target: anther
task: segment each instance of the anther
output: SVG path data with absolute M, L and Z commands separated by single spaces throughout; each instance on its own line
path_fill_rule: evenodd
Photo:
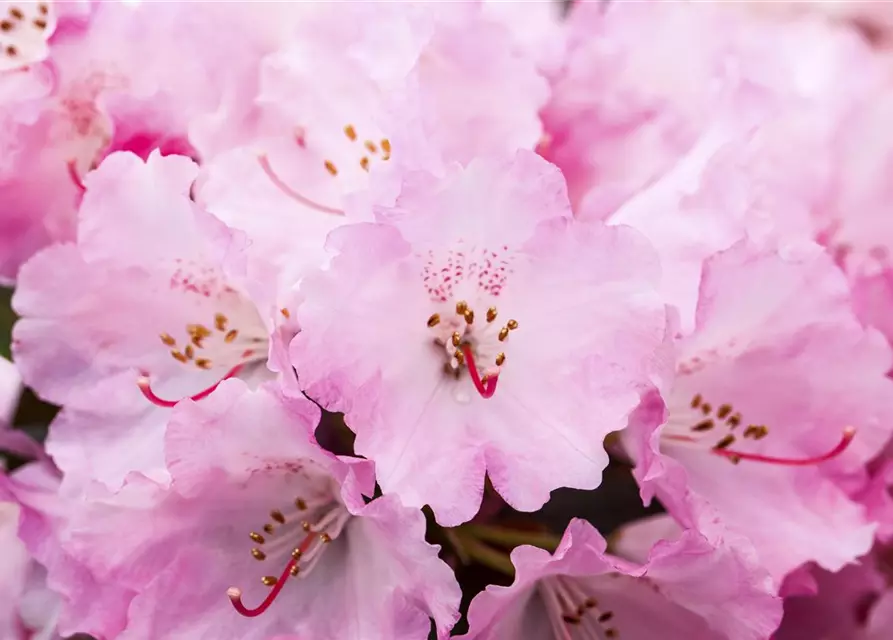
M 303 554 L 302 553 L 301 549 L 296 547 L 292 552 L 291 554 L 292 558 L 296 559 L 300 559 Z
M 517 321 L 513 319 L 510 319 L 507 323 L 507 325 L 506 325 L 509 330 L 513 330 L 517 329 L 519 325 Z
M 497 315 L 497 308 L 495 307 L 490 307 L 487 312 L 486 319 L 487 317 L 487 322 L 492 322 L 496 319 Z
M 46 20 L 40 19 L 35 19 L 34 18 L 33 23 L 38 29 L 42 30 L 46 28 L 47 24 Z
M 768 435 L 768 428 L 763 425 L 749 425 L 744 432 L 743 437 L 748 438 L 752 438 L 756 440 L 760 440 Z
M 206 370 L 211 368 L 211 363 L 209 359 L 205 358 L 199 358 L 195 360 L 195 365 L 202 369 Z
M 301 524 L 302 528 L 305 532 L 309 532 L 311 528 L 310 522 L 304 521 Z
M 225 343 L 232 343 L 236 339 L 238 335 L 238 331 L 234 329 L 228 332 L 224 338 Z
M 459 347 L 459 346 L 461 342 L 461 336 L 458 332 L 454 332 L 452 335 L 451 340 L 454 347 Z
M 42 3 L 38 5 L 38 9 L 41 14 L 43 15 L 47 15 L 48 11 L 48 7 L 46 4 Z
M 194 349 L 192 345 L 187 344 L 184 349 L 184 353 L 186 357 L 186 358 L 191 359 L 190 360 L 194 358 Z
M 171 353 L 172 357 L 177 360 L 183 363 L 187 363 L 188 359 L 184 354 L 177 350 L 172 350 Z
M 598 616 L 598 621 L 601 623 L 605 623 L 609 621 L 613 618 L 613 612 L 609 611 L 607 611 Z
M 281 310 L 280 308 L 280 312 L 286 319 L 290 318 L 290 313 L 288 309 L 286 308 L 282 308 Z
M 440 318 L 439 314 L 435 313 L 428 318 L 427 325 L 430 328 L 435 327 L 440 322 Z
M 503 327 L 500 331 L 498 335 L 498 340 L 501 341 L 505 341 L 507 338 L 509 333 L 509 329 L 507 327 Z
M 473 324 L 474 318 L 474 314 L 473 310 L 469 309 L 465 311 L 463 315 L 466 322 L 469 325 Z
M 701 407 L 702 411 L 705 415 L 709 415 L 712 411 L 712 405 L 709 403 L 704 403 Z
M 256 560 L 262 561 L 266 559 L 266 554 L 258 548 L 251 548 L 251 554 Z
M 332 539 L 330 535 L 328 533 L 324 532 L 322 533 L 321 533 L 319 537 L 321 542 L 326 544 L 331 543 Z
M 377 153 L 378 149 L 374 142 L 367 140 L 364 145 L 365 147 L 369 152 L 374 154 Z
M 357 137 L 356 131 L 354 127 L 349 124 L 344 127 L 344 132 L 348 139 L 355 141 Z
M 735 442 L 735 438 L 733 435 L 726 435 L 715 444 L 714 449 L 719 450 L 725 449 Z
M 24 15 L 21 10 L 16 7 L 13 7 L 13 8 L 9 10 L 9 14 L 12 15 L 15 19 L 20 20 L 24 18 Z
M 14 57 L 17 55 L 18 51 L 16 47 L 11 45 L 10 45 L 6 47 L 6 54 L 10 57 Z
M 251 532 L 249 535 L 250 539 L 256 543 L 261 544 L 265 543 L 265 538 L 261 535 L 255 532 Z
M 456 304 L 456 313 L 463 316 L 468 309 L 468 305 L 466 301 L 458 301 Z
M 461 366 L 465 362 L 465 358 L 464 354 L 461 350 L 457 350 L 454 355 L 458 364 Z
M 740 414 L 737 413 L 728 418 L 727 423 L 732 428 L 739 426 L 742 418 Z
M 338 172 L 336 166 L 331 161 L 327 160 L 323 163 L 326 169 L 332 176 L 336 176 Z
M 226 331 L 226 327 L 228 320 L 226 316 L 220 312 L 215 315 L 215 328 L 220 332 Z
M 264 576 L 262 579 L 262 583 L 266 586 L 272 586 L 277 583 L 277 579 L 273 576 Z
M 280 524 L 285 524 L 285 517 L 281 512 L 277 510 L 270 511 L 270 516 L 272 519 Z
M 581 618 L 576 615 L 564 614 L 562 617 L 563 621 L 567 624 L 575 625 L 580 624 Z
M 701 432 L 709 430 L 714 427 L 714 421 L 710 419 L 702 421 L 692 427 L 692 431 Z
M 303 499 L 299 498 L 295 500 L 295 506 L 300 510 L 302 511 L 307 509 L 307 505 L 305 501 Z
M 616 638 L 618 634 L 617 630 L 613 628 L 605 630 L 605 637 L 610 639 L 612 638 Z
M 367 156 L 363 156 L 360 160 L 360 165 L 363 170 L 368 172 L 369 170 L 369 159 Z
M 0 24 L 0 30 L 4 31 L 4 32 L 8 31 L 13 27 L 12 23 L 6 20 L 3 20 Z
M 296 577 L 299 575 L 300 569 L 299 565 L 295 564 L 295 565 L 291 567 L 290 572 L 291 576 Z
M 275 529 L 273 525 L 268 523 L 269 524 L 265 524 L 263 528 L 265 532 L 269 535 L 271 535 L 274 533 Z
M 174 338 L 166 333 L 160 335 L 161 342 L 167 346 L 175 346 L 176 342 Z
M 384 154 L 383 160 L 388 160 L 390 156 L 391 152 L 391 145 L 389 139 L 383 139 L 379 142 Z
M 696 394 L 693 398 L 691 402 L 691 407 L 694 408 L 698 408 L 700 405 L 702 401 L 702 397 L 700 394 Z
M 499 352 L 495 358 L 495 362 L 497 366 L 502 366 L 505 360 L 505 355 L 503 352 Z
M 718 419 L 724 419 L 730 414 L 732 410 L 732 406 L 727 404 L 723 404 L 718 408 L 717 415 Z

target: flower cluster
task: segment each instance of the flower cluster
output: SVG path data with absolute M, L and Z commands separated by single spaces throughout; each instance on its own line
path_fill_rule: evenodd
M 876 6 L 835 11 L 803 4 L 642 2 L 284 3 L 51 2 L 0 1 L 0 279 L 13 289 L 11 359 L 0 367 L 0 639 L 65 638 L 82 633 L 103 640 L 423 640 L 453 635 L 482 640 L 877 640 L 893 637 L 893 223 L 893 56 L 893 13 Z M 581 518 L 621 477 L 638 486 L 637 517 L 620 528 Z M 15 415 L 23 389 L 58 409 L 44 437 Z M 543 517 L 554 491 L 576 489 L 562 535 Z

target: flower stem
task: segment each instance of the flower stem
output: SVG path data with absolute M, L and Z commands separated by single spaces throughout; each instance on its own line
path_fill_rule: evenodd
M 509 557 L 504 551 L 495 549 L 475 538 L 458 528 L 452 531 L 453 535 L 460 541 L 463 551 L 472 560 L 482 565 L 513 578 L 515 572 L 514 567 Z

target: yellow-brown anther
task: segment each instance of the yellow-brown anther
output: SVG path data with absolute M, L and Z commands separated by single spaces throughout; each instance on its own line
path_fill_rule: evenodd
M 236 339 L 238 335 L 238 330 L 234 329 L 228 332 L 223 340 L 227 343 L 232 343 Z
M 487 322 L 492 322 L 496 319 L 497 315 L 497 308 L 495 307 L 490 307 L 487 312 L 486 319 L 487 317 Z
M 48 7 L 46 4 L 42 3 L 38 5 L 38 9 L 41 14 L 43 15 L 47 15 L 48 11 Z
M 332 540 L 331 536 L 328 533 L 322 532 L 319 537 L 321 542 L 327 544 L 331 542 Z
M 768 435 L 768 428 L 763 425 L 749 425 L 745 430 L 743 436 L 746 438 L 752 438 L 756 440 L 762 439 Z
M 194 345 L 198 348 L 204 348 L 203 342 L 203 338 L 200 336 L 195 335 L 197 336 L 193 336 L 191 340 L 193 345 Z
M 284 516 L 281 512 L 277 510 L 270 511 L 270 516 L 272 519 L 280 524 L 284 524 L 286 520 Z
M 378 150 L 378 148 L 375 144 L 375 143 L 370 140 L 366 140 L 364 144 L 365 148 L 371 153 L 375 154 Z
M 299 510 L 303 510 L 302 511 L 307 509 L 307 505 L 305 501 L 303 499 L 299 498 L 295 501 L 295 505 Z
M 463 300 L 456 303 L 456 313 L 463 316 L 468 309 L 468 305 L 466 301 Z
M 14 7 L 9 10 L 9 14 L 15 18 L 15 19 L 20 20 L 24 18 L 24 14 L 23 13 L 19 8 L 15 7 Z
M 509 333 L 509 329 L 507 327 L 503 327 L 500 331 L 498 335 L 498 340 L 501 341 L 505 341 L 507 338 Z
M 702 421 L 692 427 L 692 431 L 699 432 L 706 431 L 711 429 L 715 426 L 713 420 L 708 419 L 703 421 Z
M 6 47 L 6 54 L 11 57 L 15 57 L 16 56 L 18 52 L 17 48 L 11 45 Z
M 277 578 L 273 576 L 264 576 L 262 579 L 262 583 L 266 586 L 270 587 L 276 584 L 277 580 Z
M 251 555 L 257 560 L 262 561 L 266 559 L 266 554 L 258 548 L 251 548 Z
M 613 614 L 614 615 L 612 611 L 606 611 L 598 616 L 598 621 L 601 623 L 605 623 L 609 621 L 613 618 Z
M 465 311 L 463 315 L 466 322 L 466 323 L 470 325 L 473 324 L 474 318 L 474 311 L 470 309 L 469 309 Z
M 286 319 L 290 318 L 290 313 L 288 309 L 286 308 L 282 308 L 280 311 L 280 312 Z
M 211 361 L 206 358 L 199 358 L 195 360 L 195 365 L 202 369 L 206 370 L 211 368 Z
M 4 32 L 8 31 L 13 27 L 12 23 L 6 20 L 3 20 L 0 24 L 0 30 L 4 31 Z
M 47 24 L 46 20 L 40 19 L 35 19 L 34 18 L 33 23 L 38 29 L 42 30 L 46 28 Z
M 216 313 L 215 316 L 215 326 L 217 330 L 222 332 L 226 330 L 226 326 L 228 321 L 227 317 L 221 313 Z
M 501 352 L 499 353 L 498 353 L 495 359 L 495 362 L 497 366 L 502 366 L 505 360 L 505 353 Z
M 431 328 L 435 326 L 440 323 L 440 318 L 439 314 L 435 313 L 430 316 L 427 322 L 427 327 Z
M 300 569 L 299 565 L 295 564 L 290 570 L 290 574 L 294 577 L 296 577 L 299 575 Z
M 192 345 L 187 344 L 184 349 L 184 353 L 186 357 L 190 360 L 194 358 L 194 349 Z
M 464 364 L 465 360 L 465 358 L 464 353 L 460 350 L 456 350 L 454 357 L 455 357 L 459 365 L 460 365 Z
M 728 447 L 735 442 L 735 437 L 731 435 L 727 435 L 720 439 L 714 447 L 716 449 L 724 449 Z
M 263 528 L 265 532 L 269 535 L 273 534 L 275 530 L 273 525 L 271 524 L 265 524 Z
M 336 176 L 338 172 L 336 166 L 331 161 L 327 160 L 323 163 L 326 169 L 332 176 Z
M 737 413 L 728 418 L 727 423 L 733 428 L 739 426 L 742 418 L 741 419 L 741 414 Z
M 263 536 L 255 532 L 250 532 L 249 536 L 253 542 L 260 544 L 264 544 L 265 540 Z
M 693 398 L 691 402 L 691 407 L 694 408 L 698 408 L 700 405 L 702 401 L 702 397 L 700 394 L 696 394 Z
M 391 152 L 391 145 L 389 139 L 383 139 L 379 142 L 384 153 L 383 160 L 388 160 L 390 156 Z
M 489 379 L 489 374 L 483 374 L 485 375 L 481 376 L 481 385 L 486 385 L 486 384 Z
M 172 357 L 177 360 L 183 363 L 185 363 L 189 360 L 187 358 L 184 354 L 177 350 L 172 350 L 171 353 Z
M 457 332 L 453 332 L 451 340 L 454 347 L 459 347 L 459 346 L 461 342 L 461 337 L 459 333 Z
M 712 411 L 712 405 L 709 403 L 705 402 L 701 407 L 702 411 L 705 415 L 709 415 Z
M 724 419 L 730 414 L 732 410 L 732 406 L 728 404 L 723 404 L 718 408 L 717 413 L 717 417 L 720 419 Z
M 565 614 L 561 617 L 565 623 L 573 625 L 577 625 L 581 623 L 581 617 L 577 615 L 569 614 Z
M 361 168 L 365 171 L 369 171 L 369 159 L 367 156 L 363 156 L 360 160 L 360 164 Z
M 311 528 L 310 522 L 304 521 L 301 524 L 302 528 L 305 532 L 309 532 Z
M 349 124 L 344 127 L 344 133 L 351 141 L 355 141 L 357 137 L 356 130 L 352 125 Z
M 160 334 L 161 342 L 167 346 L 175 346 L 176 342 L 174 338 L 166 333 Z
M 297 548 L 294 548 L 291 554 L 292 558 L 296 559 L 296 560 L 301 558 L 302 554 L 302 553 L 301 549 L 296 547 Z
M 506 325 L 509 330 L 513 330 L 517 329 L 519 325 L 517 321 L 513 319 L 510 319 L 507 323 L 507 325 Z

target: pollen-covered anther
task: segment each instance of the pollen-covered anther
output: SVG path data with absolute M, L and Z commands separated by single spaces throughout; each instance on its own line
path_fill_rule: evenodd
M 222 313 L 216 313 L 214 317 L 215 327 L 218 331 L 222 332 L 226 331 L 228 320 L 227 316 Z
M 329 160 L 325 160 L 324 165 L 325 169 L 333 176 L 337 176 L 338 172 L 337 168 L 333 162 Z
M 440 322 L 440 315 L 434 312 L 429 318 L 426 325 L 430 328 L 437 326 Z
M 507 338 L 509 334 L 509 330 L 507 327 L 503 327 L 500 331 L 498 335 L 498 340 L 501 341 L 505 341 Z
M 385 138 L 380 141 L 380 145 L 383 152 L 382 160 L 386 161 L 390 159 L 391 153 L 391 144 L 389 140 Z
M 266 554 L 258 548 L 251 548 L 251 554 L 256 560 L 262 561 L 266 559 Z
M 461 336 L 459 332 L 453 332 L 452 336 L 451 337 L 451 341 L 454 347 L 459 347 L 461 343 Z
M 505 353 L 501 352 L 499 353 L 498 353 L 495 359 L 495 364 L 498 366 L 502 366 L 505 361 L 505 357 L 506 359 Z
M 492 323 L 497 317 L 497 307 L 490 307 L 487 312 L 486 318 L 488 323 Z
M 465 311 L 463 315 L 466 323 L 469 325 L 473 324 L 474 320 L 474 311 L 470 309 L 469 309 Z
M 284 515 L 278 510 L 274 510 L 270 512 L 270 516 L 272 519 L 280 524 L 285 524 L 286 521 Z
M 769 432 L 768 428 L 763 425 L 749 425 L 745 430 L 743 436 L 745 438 L 751 438 L 755 440 L 759 440 L 767 436 Z
M 369 170 L 369 159 L 367 156 L 363 156 L 360 160 L 360 165 L 363 170 L 368 172 Z
M 468 305 L 466 301 L 458 301 L 456 304 L 456 311 L 457 315 L 463 316 L 469 310 Z
M 254 542 L 258 544 L 262 544 L 265 542 L 265 538 L 261 535 L 255 532 L 251 532 L 249 535 L 250 539 Z
M 364 143 L 365 148 L 371 153 L 375 154 L 378 152 L 378 148 L 373 141 L 367 139 Z
M 266 586 L 271 586 L 275 585 L 277 581 L 276 577 L 272 576 L 263 576 L 261 580 L 262 580 L 262 583 Z
M 173 337 L 166 333 L 160 335 L 161 342 L 167 346 L 172 347 L 176 345 L 176 341 Z
M 513 319 L 510 319 L 507 323 L 506 327 L 510 330 L 515 330 L 517 329 L 519 325 L 517 321 Z
M 199 358 L 195 360 L 195 365 L 201 369 L 207 370 L 211 368 L 211 361 L 206 358 Z
M 299 510 L 303 511 L 307 509 L 307 505 L 306 501 L 301 498 L 299 498 L 295 500 L 295 505 Z
M 348 124 L 344 128 L 344 132 L 347 138 L 352 141 L 356 141 L 357 137 L 356 131 L 353 125 Z

